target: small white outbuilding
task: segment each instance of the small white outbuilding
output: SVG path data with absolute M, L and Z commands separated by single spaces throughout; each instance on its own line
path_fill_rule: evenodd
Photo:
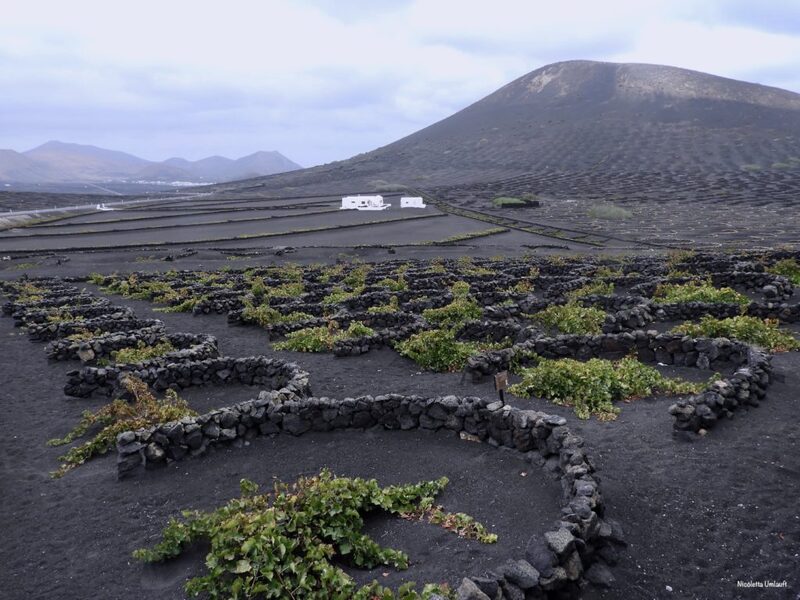
M 384 210 L 390 208 L 390 204 L 384 203 L 383 196 L 379 195 L 359 196 L 346 196 L 342 198 L 342 202 L 341 209 L 360 210 Z
M 401 197 L 400 202 L 401 208 L 425 208 L 426 206 L 422 197 Z

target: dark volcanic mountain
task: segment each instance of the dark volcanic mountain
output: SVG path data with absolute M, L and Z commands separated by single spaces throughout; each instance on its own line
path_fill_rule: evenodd
M 800 171 L 800 94 L 673 67 L 650 65 L 570 61 L 545 66 L 514 81 L 454 115 L 387 146 L 342 162 L 235 185 L 244 187 L 256 184 L 271 188 L 341 182 L 346 188 L 376 180 L 429 189 L 471 182 L 504 181 L 522 176 L 533 191 L 559 194 L 566 178 L 574 177 L 577 187 L 603 192 L 611 175 L 637 178 L 637 185 L 663 186 L 665 178 L 688 189 L 712 180 L 748 177 L 796 178 Z M 606 193 L 621 192 L 612 185 Z
M 93 146 L 51 141 L 22 154 L 11 150 L 0 150 L 0 182 L 44 183 L 65 182 L 73 183 L 90 182 L 133 181 L 165 181 L 221 182 L 257 176 L 269 175 L 302 168 L 278 152 L 258 152 L 235 160 L 219 156 L 210 157 L 196 161 L 174 158 L 161 162 L 153 162 L 122 152 L 104 149 Z

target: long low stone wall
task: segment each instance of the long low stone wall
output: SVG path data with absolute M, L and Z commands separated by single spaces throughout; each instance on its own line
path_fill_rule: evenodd
M 670 406 L 669 411 L 674 418 L 674 430 L 696 432 L 712 427 L 722 417 L 732 417 L 736 409 L 748 406 L 758 406 L 766 394 L 766 390 L 770 382 L 771 372 L 770 355 L 750 347 L 744 366 L 738 368 L 732 376 L 714 382 L 703 393 L 683 399 Z
M 35 302 L 25 303 L 20 303 L 13 301 L 8 301 L 3 304 L 3 313 L 7 315 L 13 315 L 18 309 L 27 310 L 33 310 L 67 306 L 71 307 L 92 304 L 98 300 L 92 295 L 78 292 L 74 295 L 66 295 L 62 294 L 51 296 Z
M 771 355 L 747 344 L 722 338 L 693 338 L 679 334 L 638 331 L 590 336 L 582 335 L 565 335 L 554 337 L 539 337 L 505 349 L 487 352 L 471 357 L 468 361 L 465 370 L 476 382 L 493 373 L 509 369 L 512 365 L 523 366 L 534 364 L 537 357 L 550 358 L 575 358 L 583 361 L 592 358 L 618 359 L 634 353 L 641 361 L 706 369 L 730 366 L 739 367 L 731 377 L 720 379 L 702 393 L 681 401 L 669 408 L 674 420 L 674 429 L 682 431 L 698 431 L 709 428 L 722 416 L 730 417 L 737 408 L 757 405 L 764 397 L 771 378 Z
M 109 357 L 115 352 L 127 348 L 134 348 L 141 343 L 145 346 L 153 346 L 160 343 L 168 342 L 177 350 L 205 347 L 203 353 L 207 356 L 217 356 L 217 341 L 215 337 L 207 334 L 173 333 L 168 335 L 164 329 L 163 324 L 134 330 L 110 333 L 92 338 L 85 341 L 62 339 L 51 342 L 44 348 L 48 358 L 56 360 L 79 360 L 85 363 Z M 174 356 L 174 351 L 163 355 L 168 358 Z
M 96 303 L 73 307 L 69 307 L 64 309 L 69 315 L 75 319 L 90 319 L 117 313 L 132 315 L 134 311 L 127 307 L 116 306 L 112 304 L 106 299 L 100 299 Z M 41 324 L 50 322 L 53 314 L 50 310 L 40 310 L 38 311 L 20 311 L 11 315 L 15 320 L 15 326 L 26 326 L 32 324 Z
M 423 319 L 417 318 L 405 325 L 384 329 L 375 331 L 375 334 L 358 338 L 349 338 L 338 340 L 333 344 L 332 353 L 336 356 L 340 357 L 349 356 L 357 356 L 368 352 L 373 349 L 391 345 L 395 342 L 403 340 L 408 338 L 415 334 L 428 328 L 428 326 Z
M 603 325 L 603 333 L 612 333 L 640 329 L 653 322 L 692 321 L 707 315 L 719 319 L 730 318 L 743 315 L 766 319 L 776 319 L 784 323 L 792 323 L 800 321 L 800 304 L 772 303 L 752 302 L 743 308 L 739 304 L 693 302 L 665 304 L 644 299 L 640 304 L 608 314 Z
M 778 301 L 790 298 L 793 294 L 793 285 L 786 277 L 769 273 L 759 272 L 732 271 L 708 273 L 703 276 L 709 278 L 715 287 L 738 287 L 759 292 L 769 301 Z M 630 292 L 637 295 L 652 297 L 659 285 L 666 283 L 673 283 L 678 284 L 689 283 L 695 280 L 691 277 L 676 277 L 672 278 L 663 277 L 653 279 L 631 287 Z
M 128 476 L 141 467 L 155 468 L 169 462 L 203 454 L 211 447 L 261 435 L 287 433 L 298 436 L 306 432 L 380 427 L 391 430 L 443 429 L 497 446 L 511 448 L 523 454 L 530 463 L 542 466 L 560 479 L 562 490 L 562 513 L 552 530 L 532 536 L 523 555 L 509 560 L 488 573 L 464 578 L 458 590 L 458 597 L 463 600 L 546 598 L 578 598 L 586 575 L 593 580 L 608 583 L 613 579 L 604 561 L 616 555 L 618 546 L 625 544 L 620 524 L 606 518 L 599 480 L 581 438 L 571 433 L 562 417 L 514 408 L 474 397 L 461 398 L 452 396 L 430 398 L 397 395 L 369 396 L 339 400 L 324 398 L 300 398 L 281 401 L 274 393 L 263 392 L 259 398 L 206 414 L 141 430 L 121 433 L 117 439 L 119 477 Z
M 110 395 L 121 390 L 121 377 L 132 375 L 140 379 L 157 391 L 162 391 L 169 388 L 177 389 L 212 384 L 218 385 L 236 383 L 261 386 L 266 388 L 286 390 L 304 396 L 310 393 L 308 373 L 300 369 L 296 363 L 260 356 L 239 358 L 227 357 L 195 358 L 202 354 L 192 349 L 178 351 L 169 357 L 160 357 L 138 364 L 119 364 L 106 367 L 85 367 L 67 373 L 68 382 L 63 390 L 67 396 L 86 397 L 97 391 Z M 212 351 L 216 351 L 215 343 Z
M 31 341 L 48 341 L 69 336 L 87 331 L 97 333 L 111 333 L 153 327 L 163 326 L 163 322 L 156 319 L 141 319 L 124 310 L 81 321 L 74 321 L 33 324 L 28 327 L 28 334 Z

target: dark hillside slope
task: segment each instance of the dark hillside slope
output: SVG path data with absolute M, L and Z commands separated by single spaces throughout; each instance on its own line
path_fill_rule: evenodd
M 514 81 L 454 115 L 384 147 L 343 161 L 291 173 L 241 182 L 224 187 L 233 190 L 256 186 L 269 189 L 320 185 L 366 183 L 376 180 L 428 188 L 461 183 L 498 180 L 537 173 L 574 173 L 584 177 L 587 172 L 620 173 L 673 173 L 690 183 L 724 173 L 734 173 L 736 181 L 757 172 L 800 174 L 800 94 L 677 68 L 652 65 L 572 61 L 547 65 Z

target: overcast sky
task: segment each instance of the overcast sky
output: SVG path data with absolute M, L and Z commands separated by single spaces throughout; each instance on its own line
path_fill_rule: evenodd
M 213 154 L 237 157 L 259 150 L 278 150 L 305 166 L 338 160 L 381 146 L 452 114 L 517 77 L 554 61 L 581 59 L 668 64 L 800 91 L 800 0 L 606 0 L 600 1 L 478 0 L 141 0 L 123 3 L 106 0 L 10 0 L 0 14 L 0 148 L 27 150 L 52 138 L 127 151 L 155 161 L 178 155 L 195 160 Z

